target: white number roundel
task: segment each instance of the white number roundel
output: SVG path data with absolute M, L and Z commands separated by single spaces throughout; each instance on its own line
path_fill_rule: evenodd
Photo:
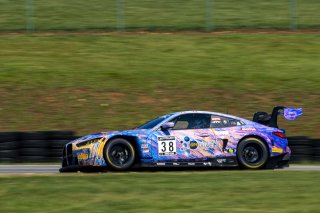
M 158 137 L 158 154 L 161 156 L 167 156 L 176 155 L 176 141 L 174 136 L 160 136 L 162 137 Z

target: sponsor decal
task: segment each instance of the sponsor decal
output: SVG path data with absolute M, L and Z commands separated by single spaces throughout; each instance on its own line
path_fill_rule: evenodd
M 165 166 L 167 164 L 165 163 L 156 163 L 156 165 L 161 166 Z
M 158 152 L 159 156 L 169 156 L 176 155 L 176 140 L 174 136 L 167 136 L 163 137 L 158 137 Z
M 143 144 L 142 143 L 141 148 L 148 148 L 148 144 Z
M 188 163 L 188 165 L 193 166 L 197 165 L 193 162 L 189 162 L 191 163 Z
M 174 162 L 173 165 L 174 166 L 179 166 L 181 164 L 179 163 Z
M 230 163 L 235 163 L 235 160 L 233 159 L 228 159 L 227 161 Z
M 175 140 L 175 137 L 173 136 L 160 136 L 159 138 L 158 136 L 158 141 L 169 141 L 167 140 L 171 141 L 169 140 Z
M 220 165 L 221 164 L 226 162 L 226 159 L 217 159 L 217 161 Z
M 210 162 L 204 162 L 203 165 L 206 166 L 211 166 L 213 164 Z
M 88 154 L 82 153 L 78 155 L 78 160 L 81 160 L 88 159 Z
M 223 151 L 227 153 L 231 153 L 231 154 L 236 152 L 236 149 L 234 148 L 235 149 L 231 148 L 227 148 Z
M 149 152 L 149 148 L 144 148 L 142 149 L 143 153 L 148 153 Z
M 219 117 L 212 117 L 211 119 L 211 123 L 221 123 L 221 118 Z
M 229 135 L 229 132 L 224 130 L 220 131 L 215 131 L 216 134 L 220 136 L 224 136 Z
M 215 148 L 217 146 L 216 142 L 202 142 L 204 143 L 199 143 L 198 147 L 199 145 L 199 148 Z
M 190 145 L 190 149 L 197 149 L 198 145 L 199 144 L 195 141 L 191 141 L 189 147 Z
M 256 128 L 252 127 L 249 127 L 245 128 L 241 128 L 242 131 L 256 131 Z
M 276 147 L 272 147 L 272 152 L 281 153 L 283 152 L 283 149 L 281 148 Z

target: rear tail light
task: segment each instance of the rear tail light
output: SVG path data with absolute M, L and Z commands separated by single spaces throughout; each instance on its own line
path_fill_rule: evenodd
M 272 134 L 277 136 L 283 139 L 286 139 L 286 135 L 284 133 L 280 132 L 272 132 Z

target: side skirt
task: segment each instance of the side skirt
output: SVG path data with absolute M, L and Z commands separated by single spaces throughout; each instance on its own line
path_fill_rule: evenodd
M 211 159 L 207 161 L 165 161 L 151 162 L 147 162 L 141 163 L 141 167 L 233 167 L 238 166 L 238 163 L 236 157 L 226 157 L 228 158 L 223 158 Z

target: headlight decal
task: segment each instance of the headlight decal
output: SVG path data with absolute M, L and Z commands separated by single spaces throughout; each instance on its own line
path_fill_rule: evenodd
M 86 146 L 97 143 L 98 141 L 99 143 L 101 139 L 104 139 L 104 137 L 100 138 L 97 138 L 81 142 L 75 145 L 79 148 L 80 147 Z

